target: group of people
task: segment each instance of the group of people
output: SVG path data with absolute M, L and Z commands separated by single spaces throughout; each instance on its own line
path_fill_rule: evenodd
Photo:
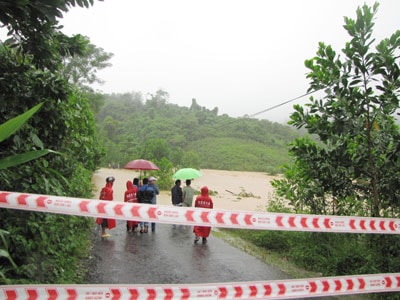
M 195 190 L 191 186 L 191 180 L 189 179 L 186 180 L 186 185 L 183 189 L 181 186 L 181 180 L 177 179 L 174 186 L 171 189 L 171 200 L 173 205 L 176 206 L 192 207 L 193 197 L 194 199 Z M 205 186 L 201 188 L 201 195 L 197 196 L 195 200 L 194 207 L 213 209 L 213 202 L 209 194 L 208 187 Z M 194 226 L 193 231 L 195 235 L 194 243 L 197 243 L 202 237 L 202 242 L 206 243 L 211 231 L 211 227 L 207 226 Z
M 123 202 L 132 203 L 157 204 L 157 196 L 160 192 L 158 187 L 156 184 L 157 179 L 152 176 L 149 178 L 144 178 L 141 185 L 139 178 L 134 178 L 133 181 L 128 180 L 126 183 L 126 189 Z M 174 206 L 192 207 L 195 191 L 191 186 L 191 180 L 186 180 L 186 186 L 181 189 L 181 180 L 179 179 L 175 181 L 175 185 L 171 189 L 171 199 Z M 213 209 L 213 202 L 209 194 L 208 188 L 205 186 L 201 188 L 201 194 L 196 197 L 194 207 L 208 208 Z M 111 201 L 113 200 L 113 185 L 116 177 L 110 176 L 106 178 L 106 184 L 101 190 L 99 199 Z M 128 232 L 133 232 L 147 233 L 149 229 L 149 222 L 140 222 L 132 220 L 128 220 L 126 223 L 126 228 Z M 101 225 L 102 230 L 101 234 L 102 238 L 110 237 L 110 234 L 106 233 L 106 228 L 110 230 L 116 227 L 116 223 L 115 219 L 97 217 L 96 222 L 97 224 Z M 206 226 L 194 226 L 193 231 L 195 235 L 194 243 L 197 243 L 202 237 L 202 242 L 206 243 L 212 227 Z M 155 233 L 156 223 L 152 222 L 151 225 L 151 231 Z
M 152 176 L 149 178 L 144 178 L 141 185 L 139 178 L 134 178 L 133 181 L 128 180 L 126 183 L 126 190 L 124 196 L 124 202 L 133 203 L 157 204 L 157 196 L 159 193 L 159 189 L 155 182 L 157 179 Z M 112 176 L 106 178 L 106 185 L 101 190 L 99 199 L 111 201 L 113 200 L 113 184 L 116 179 Z M 126 221 L 126 226 L 128 233 L 133 231 L 143 233 L 147 233 L 149 229 L 149 222 L 141 222 L 130 220 Z M 117 226 L 115 219 L 105 218 L 99 218 L 95 219 L 97 224 L 101 225 L 102 231 L 101 236 L 104 238 L 111 236 L 106 232 L 106 228 L 110 230 Z M 151 227 L 152 232 L 154 232 L 156 228 L 156 223 L 152 222 Z

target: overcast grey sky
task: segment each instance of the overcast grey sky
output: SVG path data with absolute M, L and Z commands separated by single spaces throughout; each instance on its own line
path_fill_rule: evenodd
M 64 26 L 63 32 L 67 34 L 79 33 L 89 37 L 92 43 L 115 55 L 110 62 L 114 65 L 98 73 L 106 84 L 95 87 L 106 93 L 141 92 L 145 95 L 161 88 L 170 94 L 169 102 L 188 107 L 194 97 L 199 105 L 212 109 L 218 107 L 219 113 L 237 117 L 251 115 L 306 93 L 308 83 L 305 77 L 307 70 L 304 66 L 304 60 L 314 57 L 320 41 L 331 45 L 338 53 L 350 39 L 343 27 L 345 15 L 355 19 L 357 7 L 366 3 L 371 5 L 376 1 L 338 0 L 204 0 L 200 1 L 186 0 L 106 0 L 88 8 L 74 8 L 66 14 L 61 22 Z M 375 36 L 378 41 L 389 36 L 400 28 L 400 0 L 382 0 L 375 23 Z M 285 123 L 289 118 L 294 103 L 305 104 L 308 98 L 307 97 L 262 114 L 258 117 Z

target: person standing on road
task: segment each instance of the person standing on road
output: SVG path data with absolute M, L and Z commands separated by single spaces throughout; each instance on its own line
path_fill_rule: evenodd
M 191 180 L 189 179 L 187 179 L 185 183 L 186 183 L 186 185 L 183 189 L 183 206 L 186 207 L 192 207 L 193 200 L 195 191 L 191 186 Z
M 154 191 L 149 189 L 148 184 L 148 178 L 143 178 L 142 182 L 142 186 L 139 188 L 138 193 L 138 199 L 139 203 L 146 204 L 151 204 L 152 198 L 153 200 L 153 195 Z M 140 233 L 147 233 L 148 231 L 148 222 L 143 222 L 143 221 L 139 223 L 140 227 Z
M 153 198 L 151 204 L 156 205 L 157 203 L 157 195 L 159 195 L 159 189 L 155 182 L 158 180 L 154 177 L 152 175 L 149 179 L 149 183 L 148 186 L 154 190 Z M 155 232 L 156 224 L 157 223 L 153 222 L 151 224 L 151 228 L 152 232 Z
M 138 187 L 133 184 L 129 179 L 126 183 L 127 190 L 125 191 L 124 198 L 124 202 L 132 203 L 136 203 L 138 202 L 137 197 Z M 131 220 L 127 220 L 126 226 L 128 232 L 132 232 L 134 229 L 138 228 L 138 222 L 136 221 Z
M 112 176 L 106 178 L 106 183 L 105 187 L 102 188 L 99 199 L 102 200 L 112 201 L 113 199 L 113 184 L 115 180 L 116 179 Z M 111 235 L 106 233 L 106 227 L 110 230 L 115 227 L 116 227 L 116 223 L 115 219 L 100 218 L 100 217 L 96 219 L 96 223 L 102 226 L 102 235 L 100 235 L 104 238 L 108 237 Z
M 140 182 L 139 178 L 135 177 L 133 180 L 133 185 L 137 187 L 139 189 L 141 185 Z
M 175 181 L 175 185 L 171 188 L 171 200 L 173 205 L 176 206 L 182 206 L 183 198 L 183 194 L 181 186 L 181 181 L 182 180 L 178 179 Z
M 203 186 L 201 189 L 201 195 L 197 196 L 195 202 L 195 207 L 198 207 L 212 209 L 213 207 L 213 202 L 210 196 L 209 195 L 209 191 L 207 186 Z M 194 243 L 197 243 L 200 239 L 201 236 L 202 240 L 203 244 L 207 242 L 207 239 L 211 231 L 211 227 L 207 226 L 194 226 L 193 231 L 195 234 L 195 238 Z

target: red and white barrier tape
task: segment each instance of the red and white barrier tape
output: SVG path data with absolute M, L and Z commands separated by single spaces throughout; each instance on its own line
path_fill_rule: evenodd
M 175 224 L 202 225 L 218 227 L 275 230 L 363 233 L 400 234 L 400 219 L 304 215 L 217 210 L 129 203 L 31 194 L 0 191 L 0 207 L 6 208 L 83 216 L 115 218 L 115 219 L 147 221 Z M 12 300 L 69 299 L 99 300 L 138 299 L 158 300 L 165 299 L 279 299 L 298 298 L 363 293 L 386 292 L 400 291 L 400 272 L 391 274 L 380 274 L 321 278 L 294 280 L 277 280 L 265 282 L 178 285 L 30 285 L 0 286 L 0 299 Z
M 0 207 L 6 208 L 75 215 L 80 216 L 103 217 L 127 220 L 149 221 L 162 223 L 196 225 L 231 228 L 297 231 L 332 232 L 390 234 L 400 234 L 400 219 L 388 218 L 349 217 L 339 216 L 307 215 L 240 211 L 216 210 L 170 206 L 131 203 L 74 198 L 0 191 Z
M 376 293 L 400 291 L 400 273 L 348 276 L 293 280 L 276 280 L 263 282 L 207 284 L 174 285 L 61 285 L 56 287 L 52 285 L 34 285 L 0 286 L 0 299 L 11 300 L 20 300 L 24 299 L 35 300 L 45 299 L 50 300 L 112 300 L 135 299 L 158 300 L 184 299 L 188 300 L 199 299 L 279 299 L 315 297 L 321 296 L 357 294 L 366 293 Z

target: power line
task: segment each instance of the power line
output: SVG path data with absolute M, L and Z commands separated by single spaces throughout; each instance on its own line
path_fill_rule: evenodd
M 264 113 L 268 111 L 270 111 L 274 109 L 301 98 L 309 95 L 317 91 L 318 90 L 314 90 L 314 91 L 309 92 L 291 99 L 276 105 L 253 114 L 248 117 L 252 118 L 256 116 Z
M 291 99 L 276 105 L 269 108 L 265 109 L 261 111 L 245 117 L 248 118 L 252 118 L 258 115 L 274 109 L 296 100 L 314 93 L 320 90 L 322 89 L 320 89 L 318 90 L 316 90 L 308 92 L 304 94 Z M 234 123 L 236 120 L 236 118 L 233 118 L 228 124 Z M 227 125 L 222 125 L 212 129 L 213 130 L 223 127 Z

